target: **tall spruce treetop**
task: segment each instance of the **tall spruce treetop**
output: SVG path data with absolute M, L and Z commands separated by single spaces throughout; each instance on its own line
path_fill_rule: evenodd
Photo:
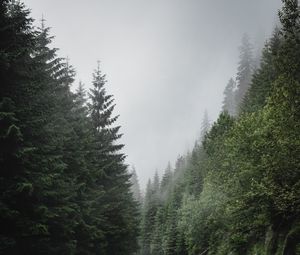
M 90 91 L 89 96 L 91 100 L 89 104 L 89 111 L 94 129 L 98 136 L 100 136 L 102 140 L 102 149 L 110 153 L 119 151 L 124 145 L 114 143 L 115 140 L 119 139 L 122 135 L 118 133 L 121 126 L 111 127 L 112 124 L 117 120 L 118 116 L 112 116 L 113 111 L 115 106 L 113 96 L 111 95 L 107 95 L 105 87 L 104 87 L 106 82 L 105 75 L 101 73 L 100 66 L 100 62 L 98 62 L 98 66 L 93 75 L 93 87 Z M 120 159 L 123 160 L 125 156 L 120 154 Z
M 76 90 L 75 97 L 75 103 L 77 103 L 79 107 L 84 108 L 85 108 L 86 104 L 86 91 L 84 87 L 84 84 L 80 81 Z
M 238 68 L 237 76 L 236 81 L 237 79 L 237 88 L 235 97 L 236 99 L 236 103 L 237 107 L 239 107 L 243 101 L 244 97 L 250 86 L 252 76 L 253 72 L 253 66 L 252 47 L 248 35 L 245 34 L 242 39 L 242 44 L 239 49 L 240 49 L 240 54 L 239 59 L 240 57 Z
M 92 124 L 96 133 L 96 136 L 100 136 L 102 142 L 100 145 L 102 151 L 108 153 L 113 153 L 119 151 L 124 145 L 113 143 L 122 136 L 119 132 L 120 126 L 112 127 L 110 126 L 117 120 L 118 116 L 112 116 L 113 111 L 115 106 L 114 101 L 112 95 L 107 95 L 106 90 L 104 86 L 106 82 L 105 75 L 101 73 L 100 66 L 100 62 L 98 62 L 98 66 L 93 75 L 93 87 L 90 91 L 89 96 L 91 100 L 91 103 L 89 103 L 89 107 L 90 115 L 92 120 Z M 117 161 L 122 160 L 126 157 L 122 154 L 119 154 L 119 158 Z
M 45 26 L 45 21 L 44 17 L 42 17 L 40 26 L 37 29 L 37 34 L 35 52 L 34 56 L 37 61 L 41 64 L 40 68 L 44 68 L 48 73 L 48 74 L 54 78 L 58 77 L 61 69 L 60 59 L 59 57 L 58 59 L 56 54 L 57 50 L 56 48 L 50 48 L 49 45 L 52 41 L 54 37 L 50 35 L 50 28 Z
M 104 204 L 99 203 L 96 208 L 105 208 L 105 213 L 106 222 L 104 226 L 105 238 L 107 243 L 106 250 L 111 254 L 128 254 L 136 249 L 137 215 L 138 214 L 137 205 L 130 191 L 130 176 L 127 171 L 127 165 L 124 164 L 125 155 L 120 151 L 124 145 L 118 144 L 117 140 L 122 136 L 119 133 L 120 126 L 112 126 L 116 121 L 118 116 L 113 117 L 114 104 L 112 95 L 107 95 L 105 87 L 106 82 L 105 77 L 100 70 L 99 61 L 98 66 L 93 75 L 93 87 L 90 91 L 89 115 L 90 115 L 94 136 L 94 152 L 93 150 L 95 164 L 94 173 L 95 182 L 98 186 L 102 186 L 104 190 Z M 104 225 L 99 221 L 99 227 Z
M 91 116 L 95 130 L 99 130 L 103 129 L 114 122 L 118 118 L 116 117 L 112 118 L 112 113 L 115 106 L 113 103 L 112 95 L 107 95 L 106 90 L 104 86 L 106 82 L 105 75 L 101 73 L 99 61 L 97 68 L 93 74 L 93 87 L 90 91 L 90 95 L 91 101 L 90 106 Z

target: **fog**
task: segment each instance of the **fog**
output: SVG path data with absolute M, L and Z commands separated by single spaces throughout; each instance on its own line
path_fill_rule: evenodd
M 101 60 L 101 69 L 107 76 L 107 91 L 115 96 L 116 107 L 115 114 L 120 114 L 118 124 L 122 126 L 121 131 L 124 135 L 120 141 L 125 144 L 124 152 L 127 156 L 126 163 L 135 166 L 142 188 L 146 183 L 148 178 L 153 176 L 156 168 L 161 175 L 169 160 L 173 165 L 179 153 L 183 154 L 192 147 L 199 134 L 203 113 L 207 109 L 210 119 L 215 120 L 220 110 L 223 90 L 229 78 L 235 75 L 238 61 L 238 48 L 243 34 L 247 33 L 255 47 L 254 54 L 259 54 L 259 50 L 272 31 L 276 23 L 277 12 L 281 4 L 280 0 L 153 0 L 90 0 L 84 1 L 26 0 L 25 4 L 31 9 L 37 25 L 43 14 L 48 26 L 52 27 L 51 33 L 55 36 L 54 46 L 58 48 L 60 56 L 69 58 L 77 73 L 76 80 L 84 83 L 86 88 L 91 87 L 92 73 L 97 64 L 97 60 Z

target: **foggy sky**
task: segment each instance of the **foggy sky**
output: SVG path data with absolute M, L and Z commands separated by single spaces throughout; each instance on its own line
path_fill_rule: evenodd
M 210 119 L 215 120 L 221 107 L 223 89 L 230 77 L 235 76 L 238 59 L 238 48 L 243 34 L 247 33 L 254 44 L 261 46 L 271 33 L 277 18 L 277 11 L 281 5 L 280 0 L 129 0 L 88 0 L 84 1 L 64 0 L 24 0 L 25 4 L 32 10 L 32 15 L 38 24 L 43 14 L 48 26 L 52 27 L 51 34 L 55 36 L 54 46 L 60 49 L 59 56 L 68 58 L 77 71 L 76 81 L 82 80 L 87 89 L 91 87 L 92 73 L 97 65 L 97 60 L 101 60 L 101 70 L 107 74 L 107 92 L 114 95 L 116 104 L 115 115 L 120 114 L 118 122 L 122 127 L 120 131 L 124 134 L 121 142 L 125 144 L 124 151 L 127 155 L 127 163 L 135 166 L 142 188 L 146 183 L 148 178 L 153 176 L 156 169 L 162 173 L 169 160 L 173 166 L 178 154 L 183 154 L 192 147 L 199 134 L 203 113 L 207 109 Z

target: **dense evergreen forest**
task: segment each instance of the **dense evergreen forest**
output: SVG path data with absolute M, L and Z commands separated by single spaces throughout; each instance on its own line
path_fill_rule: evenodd
M 125 155 L 121 154 L 122 144 L 117 143 L 120 137 L 119 126 L 113 125 L 118 117 L 113 115 L 114 98 L 106 93 L 105 85 L 106 81 L 98 66 L 94 71 L 92 89 L 87 93 L 80 83 L 75 94 L 69 90 L 74 81 L 75 70 L 66 60 L 57 56 L 57 50 L 50 46 L 52 37 L 43 20 L 39 29 L 34 28 L 28 11 L 22 3 L 5 0 L 0 2 L 0 79 L 1 83 L 0 110 L 0 195 L 0 254 L 132 254 L 137 248 L 138 218 L 138 205 L 133 198 L 130 188 L 130 175 L 124 162 Z
M 281 23 L 280 27 L 275 29 L 272 36 L 265 44 L 259 66 L 255 68 L 255 60 L 252 53 L 253 49 L 247 35 L 243 37 L 240 49 L 240 58 L 235 79 L 230 79 L 224 91 L 223 109 L 216 121 L 210 125 L 207 115 L 203 120 L 201 136 L 190 153 L 179 157 L 173 170 L 169 164 L 161 179 L 157 174 L 148 182 L 142 211 L 141 234 L 141 255 L 244 255 L 248 254 L 267 255 L 291 255 L 300 254 L 300 76 L 300 14 L 297 0 L 284 0 L 282 10 L 278 13 Z
M 28 10 L 22 3 L 11 0 L 0 0 L 0 232 L 0 254 L 41 254 L 180 255 L 289 255 L 300 254 L 300 12 L 297 0 L 284 0 L 279 16 L 281 23 L 266 43 L 258 65 L 253 57 L 250 39 L 245 34 L 240 49 L 240 59 L 235 77 L 229 80 L 225 88 L 222 112 L 214 123 L 210 123 L 208 113 L 204 114 L 200 136 L 191 152 L 178 157 L 174 167 L 168 164 L 162 177 L 157 174 L 149 181 L 143 199 L 135 170 L 129 171 L 122 150 L 120 127 L 116 123 L 118 116 L 114 115 L 114 98 L 106 92 L 106 78 L 97 64 L 93 73 L 91 88 L 88 92 L 80 82 L 75 93 L 70 88 L 75 86 L 75 71 L 69 61 L 57 55 L 57 49 L 51 47 L 52 37 L 43 19 L 37 29 Z

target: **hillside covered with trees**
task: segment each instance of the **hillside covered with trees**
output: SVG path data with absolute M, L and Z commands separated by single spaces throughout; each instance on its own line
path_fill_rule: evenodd
M 246 254 L 277 255 L 300 254 L 300 97 L 300 13 L 297 1 L 284 0 L 282 9 L 279 13 L 281 24 L 280 28 L 276 28 L 264 47 L 259 67 L 255 69 L 251 45 L 247 36 L 243 37 L 240 49 L 240 59 L 235 79 L 230 79 L 225 89 L 222 111 L 216 121 L 210 126 L 207 117 L 203 120 L 201 136 L 190 153 L 179 157 L 173 170 L 169 164 L 161 179 L 156 175 L 148 183 L 142 212 L 141 233 L 141 255 L 197 255 Z
M 116 123 L 118 116 L 114 114 L 114 97 L 106 92 L 106 79 L 98 64 L 93 73 L 93 81 L 86 92 L 83 83 L 75 84 L 75 72 L 68 60 L 58 56 L 57 50 L 50 45 L 53 39 L 44 21 L 36 28 L 27 8 L 19 1 L 1 0 L 0 5 L 0 211 L 0 254 L 30 254 L 169 255 L 242 255 L 246 254 L 273 255 L 300 255 L 300 12 L 298 0 L 283 0 L 282 9 L 279 13 L 280 25 L 266 43 L 258 66 L 256 66 L 249 37 L 244 35 L 240 48 L 240 59 L 235 77 L 230 79 L 225 88 L 222 111 L 215 123 L 210 123 L 208 113 L 204 114 L 200 136 L 191 152 L 178 157 L 174 167 L 169 162 L 162 177 L 157 174 L 148 183 L 145 194 L 142 198 L 135 169 L 129 172 L 122 149 L 120 127 Z M 70 90 L 73 86 L 78 86 L 75 93 Z

